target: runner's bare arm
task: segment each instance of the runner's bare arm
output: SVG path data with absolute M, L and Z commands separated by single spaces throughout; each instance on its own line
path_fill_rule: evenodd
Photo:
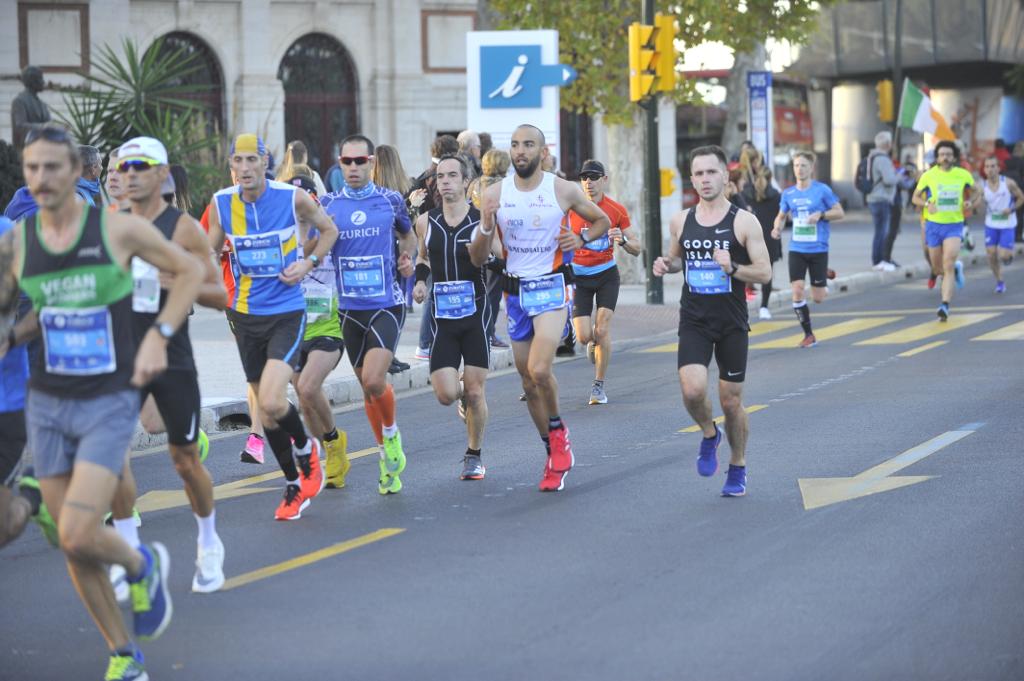
M 679 241 L 688 211 L 688 209 L 674 214 L 670 222 L 670 239 L 668 255 L 657 258 L 652 264 L 652 273 L 656 276 L 662 276 L 668 273 L 678 272 L 682 270 L 682 248 Z
M 746 211 L 739 211 L 735 217 L 734 228 L 738 241 L 747 251 L 751 260 L 750 265 L 743 265 L 735 264 L 735 270 L 729 251 L 724 249 L 715 249 L 713 256 L 715 260 L 728 274 L 747 283 L 765 283 L 771 280 L 772 269 L 769 255 L 761 227 L 754 215 Z
M 1008 178 L 1006 180 L 1008 189 L 1015 200 L 1009 208 L 1009 212 L 1013 212 L 1019 209 L 1024 203 L 1024 192 L 1016 182 L 1015 180 Z
M 781 233 L 789 213 L 782 209 L 774 219 L 773 228 L 771 234 L 773 238 L 778 239 L 781 237 Z
M 916 206 L 924 208 L 930 203 L 930 199 L 926 195 L 927 187 L 920 187 L 913 192 L 912 199 L 912 203 Z
M 841 220 L 846 216 L 841 204 L 838 202 L 824 212 L 823 217 L 826 220 L 833 222 Z
M 604 211 L 588 199 L 579 184 L 556 178 L 555 183 L 555 191 L 560 205 L 566 213 L 571 209 L 591 225 L 587 229 L 587 241 L 593 240 L 605 234 L 611 227 L 611 223 Z M 563 250 L 570 250 L 580 248 L 584 245 L 583 238 L 566 227 L 559 233 L 559 242 Z
M 304 191 L 296 191 L 295 196 L 295 208 L 296 214 L 299 219 L 299 230 L 308 230 L 309 225 L 315 226 L 319 233 L 316 246 L 310 255 L 315 255 L 318 261 L 322 261 L 332 249 L 338 237 L 337 227 L 318 203 Z M 288 285 L 297 285 L 316 266 L 310 257 L 292 263 L 278 275 L 279 280 Z M 305 234 L 301 234 L 304 240 Z
M 414 229 L 410 229 L 404 233 L 395 228 L 394 232 L 399 244 L 399 256 L 397 264 L 397 268 L 400 274 L 404 277 L 412 276 L 414 269 L 414 257 L 416 253 L 418 240 Z
M 223 228 L 219 220 L 219 212 L 215 201 L 212 201 L 208 211 L 208 221 L 209 229 L 207 233 L 211 248 L 215 253 L 221 253 L 224 247 L 226 238 Z
M 496 183 L 486 188 L 481 199 L 481 221 L 476 231 L 473 239 L 469 247 L 469 255 L 474 266 L 481 266 L 488 261 L 489 254 L 493 252 L 493 246 L 497 229 L 497 221 L 496 214 L 500 205 L 501 183 Z
M 205 233 L 197 221 L 187 214 L 182 214 L 179 218 L 174 235 L 174 241 L 185 249 L 199 261 L 203 267 L 204 275 L 197 301 L 198 305 L 217 310 L 224 310 L 227 303 L 227 296 L 219 270 L 215 264 L 215 257 L 209 246 Z M 162 275 L 161 284 L 166 287 L 166 278 Z
M 39 334 L 38 320 L 34 309 L 20 319 L 16 320 L 19 297 L 17 273 L 20 269 L 18 247 L 20 240 L 14 238 L 15 230 L 10 230 L 0 238 L 0 357 L 4 356 L 9 350 L 11 346 L 23 343 Z

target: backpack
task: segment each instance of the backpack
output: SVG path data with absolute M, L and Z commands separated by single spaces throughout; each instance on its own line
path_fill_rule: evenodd
M 870 154 L 861 159 L 857 166 L 854 183 L 857 190 L 862 194 L 869 194 L 874 188 L 876 183 L 872 181 L 871 156 Z

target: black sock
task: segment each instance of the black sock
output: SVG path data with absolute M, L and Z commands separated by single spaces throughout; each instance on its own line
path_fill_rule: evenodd
M 557 414 L 556 416 L 549 417 L 549 431 L 552 430 L 562 428 L 563 424 L 560 418 Z
M 280 427 L 276 428 L 266 427 L 264 429 L 266 439 L 272 450 L 286 479 L 290 482 L 295 481 L 299 478 L 299 473 L 293 455 L 293 447 L 288 433 Z
M 597 386 L 600 387 L 604 388 L 603 387 L 605 381 L 601 380 L 595 379 L 593 383 Z
M 339 438 L 339 434 L 336 427 L 329 432 L 324 434 L 322 439 L 325 441 L 333 441 Z
M 805 335 L 811 335 L 812 331 L 809 308 L 805 300 L 798 304 L 794 304 L 794 312 L 804 331 Z
M 307 442 L 307 436 L 301 419 L 294 405 L 289 404 L 289 408 L 284 417 L 278 420 L 278 425 L 285 430 L 294 442 L 296 448 L 302 451 L 305 447 Z
M 949 306 L 949 302 L 944 300 L 942 301 L 942 305 Z
M 550 440 L 549 436 L 545 435 L 546 436 L 541 436 L 541 438 L 545 445 L 546 449 L 548 455 L 550 455 Z
M 482 450 L 478 449 L 467 448 L 466 453 L 466 455 L 474 456 L 479 458 L 481 455 L 481 451 Z
M 34 488 L 28 487 L 20 487 L 18 490 L 19 495 L 26 499 L 30 505 L 31 511 L 31 515 L 34 516 L 38 514 L 42 503 L 42 499 L 40 491 Z
M 772 292 L 772 282 L 770 281 L 761 285 L 761 307 L 767 308 L 770 296 Z

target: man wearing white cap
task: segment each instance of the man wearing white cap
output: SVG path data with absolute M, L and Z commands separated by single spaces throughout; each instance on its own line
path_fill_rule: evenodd
M 198 525 L 196 572 L 192 584 L 192 591 L 206 593 L 218 590 L 224 583 L 224 547 L 216 531 L 212 480 L 202 461 L 201 450 L 208 450 L 208 440 L 199 427 L 201 397 L 186 320 L 167 342 L 168 368 L 164 373 L 143 388 L 142 423 L 150 433 L 167 430 L 169 450 L 176 469 L 182 479 Z M 175 192 L 165 147 L 160 141 L 149 137 L 137 137 L 123 144 L 118 151 L 118 169 L 124 197 L 130 202 L 131 213 L 151 221 L 167 239 L 179 245 L 203 264 L 204 278 L 197 301 L 201 305 L 220 310 L 226 306 L 226 294 L 202 229 L 192 217 L 167 204 L 162 195 Z M 134 289 L 132 299 L 132 324 L 137 340 L 141 340 L 166 302 L 166 286 L 155 267 L 136 257 L 132 262 Z M 134 546 L 139 543 L 137 529 L 131 515 L 135 494 L 134 481 L 127 466 L 114 502 L 114 525 L 125 539 Z

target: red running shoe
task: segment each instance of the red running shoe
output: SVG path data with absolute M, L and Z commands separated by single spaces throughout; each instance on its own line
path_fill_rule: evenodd
M 934 289 L 935 285 L 936 287 L 937 276 L 931 275 L 933 276 L 929 276 L 927 283 L 927 287 L 929 290 Z
M 543 492 L 552 492 L 561 491 L 564 487 L 564 482 L 568 471 L 560 472 L 554 471 L 551 467 L 551 457 L 549 457 L 544 470 L 544 474 L 539 486 L 539 490 Z
M 564 426 L 549 431 L 550 452 L 549 457 L 549 464 L 552 470 L 559 473 L 564 473 L 569 471 L 574 465 L 574 455 L 571 449 L 571 444 L 569 440 L 569 432 L 566 426 Z
M 308 507 L 310 503 L 309 499 L 305 498 L 300 487 L 293 484 L 287 484 L 284 496 L 275 513 L 275 520 L 283 521 L 299 519 L 303 510 Z
M 318 495 L 324 487 L 326 482 L 320 460 L 320 443 L 314 438 L 310 437 L 311 447 L 311 452 L 308 457 L 301 455 L 297 456 L 302 494 L 307 502 Z

